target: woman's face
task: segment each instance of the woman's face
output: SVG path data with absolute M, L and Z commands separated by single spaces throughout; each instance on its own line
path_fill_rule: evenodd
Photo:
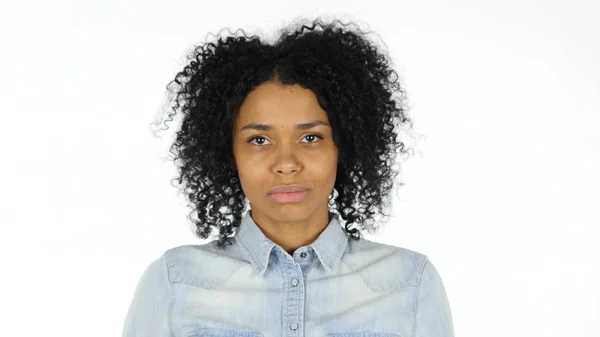
M 267 217 L 274 221 L 283 222 L 305 221 L 319 217 L 327 217 L 328 207 L 328 198 L 335 185 L 338 156 L 338 150 L 333 141 L 333 135 L 326 112 L 321 108 L 313 91 L 297 85 L 283 87 L 273 82 L 265 82 L 247 96 L 242 104 L 234 126 L 233 141 L 234 157 L 242 188 L 251 205 L 253 217 L 259 212 L 261 217 Z M 278 185 L 298 184 L 306 187 L 308 191 L 302 200 L 295 202 L 280 203 L 270 195 L 270 191 Z M 316 123 L 308 126 L 296 126 L 306 123 Z

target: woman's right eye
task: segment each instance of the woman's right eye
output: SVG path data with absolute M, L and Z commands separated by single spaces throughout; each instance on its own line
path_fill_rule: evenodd
M 247 141 L 249 142 L 247 143 L 252 143 L 253 140 L 257 139 L 261 139 L 266 140 L 266 138 L 261 136 L 255 136 L 257 137 L 253 137 Z M 254 143 L 253 144 L 257 145 L 261 145 L 263 144 L 258 144 Z

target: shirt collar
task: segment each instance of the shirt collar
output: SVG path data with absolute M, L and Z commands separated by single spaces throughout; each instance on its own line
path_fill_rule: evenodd
M 263 275 L 267 267 L 271 253 L 274 247 L 278 247 L 283 252 L 282 248 L 264 235 L 262 231 L 255 222 L 251 216 L 251 211 L 248 211 L 243 218 L 235 236 L 235 242 L 239 243 L 246 256 L 259 276 Z M 324 230 L 315 241 L 308 245 L 314 250 L 321 263 L 328 272 L 332 271 L 342 257 L 348 243 L 348 236 L 341 226 L 337 214 L 329 212 L 330 220 L 328 224 Z

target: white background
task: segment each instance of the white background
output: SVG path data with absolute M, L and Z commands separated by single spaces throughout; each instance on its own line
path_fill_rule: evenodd
M 593 1 L 299 1 L 102 1 L 66 1 L 4 2 L 0 8 L 0 104 L 2 116 L 1 147 L 1 223 L 0 336 L 120 336 L 125 313 L 143 269 L 167 249 L 178 245 L 205 243 L 194 236 L 187 218 L 189 210 L 170 182 L 176 173 L 174 163 L 164 160 L 172 128 L 158 139 L 148 130 L 163 99 L 165 86 L 181 68 L 182 55 L 192 46 L 225 27 L 267 37 L 294 17 L 331 17 L 355 21 L 379 35 L 406 87 L 416 131 L 424 136 L 414 148 L 416 153 L 403 164 L 402 186 L 394 203 L 393 216 L 379 235 L 367 236 L 372 240 L 402 246 L 428 255 L 443 277 L 453 313 L 456 336 L 467 337 L 545 336 L 600 336 L 599 214 L 600 164 L 599 138 L 600 42 L 599 5 Z

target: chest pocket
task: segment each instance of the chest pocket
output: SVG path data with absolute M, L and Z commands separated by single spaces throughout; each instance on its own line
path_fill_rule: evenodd
M 390 333 L 365 332 L 339 332 L 337 333 L 329 333 L 322 336 L 325 337 L 400 337 L 402 336 L 396 334 Z
M 214 328 L 211 327 L 207 328 L 203 328 L 192 331 L 187 334 L 188 337 L 263 337 L 265 336 L 261 333 L 249 330 L 240 330 L 225 328 Z

